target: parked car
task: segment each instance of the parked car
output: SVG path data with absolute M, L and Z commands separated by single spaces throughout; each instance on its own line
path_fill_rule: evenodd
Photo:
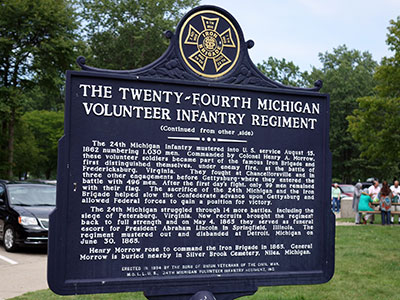
M 346 184 L 338 184 L 340 189 L 341 189 L 342 193 L 347 196 L 352 198 L 354 194 L 355 187 L 354 185 Z
M 348 190 L 347 191 L 350 189 L 343 189 L 343 186 L 349 186 L 345 184 L 338 184 L 338 186 L 341 192 L 341 197 L 340 197 L 341 199 L 346 198 L 353 198 L 354 191 L 354 187 L 353 185 L 353 189 L 351 193 L 351 194 L 344 191 Z M 331 186 L 333 189 L 334 185 L 334 184 L 332 184 Z
M 362 189 L 368 188 L 373 185 L 375 180 L 379 180 L 377 178 L 373 177 L 366 179 L 366 181 L 365 182 L 361 182 L 362 184 Z M 381 187 L 382 185 L 380 182 L 379 186 Z
M 373 185 L 373 183 L 371 182 L 361 182 L 362 186 L 362 188 L 360 189 L 364 190 L 365 188 L 369 189 L 368 188 Z
M 0 180 L 0 238 L 3 242 L 5 250 L 10 252 L 14 251 L 20 246 L 46 246 L 48 239 L 48 233 L 49 215 L 55 207 L 56 203 L 56 185 L 15 182 Z

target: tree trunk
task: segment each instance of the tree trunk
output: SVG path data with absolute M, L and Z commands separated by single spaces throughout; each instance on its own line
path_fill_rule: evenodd
M 13 108 L 11 112 L 8 129 L 8 178 L 12 180 L 13 174 L 14 154 L 14 143 L 15 123 L 15 109 Z
M 51 176 L 52 169 L 51 168 L 47 168 L 46 173 L 45 171 L 45 176 L 47 180 L 49 180 Z

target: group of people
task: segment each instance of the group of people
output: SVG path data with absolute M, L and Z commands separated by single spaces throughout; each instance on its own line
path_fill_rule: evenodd
M 391 211 L 400 210 L 400 207 L 392 205 L 392 203 L 399 203 L 400 190 L 399 181 L 395 180 L 393 185 L 389 187 L 388 183 L 384 180 L 381 187 L 378 180 L 374 180 L 373 184 L 368 188 L 362 189 L 362 183 L 356 183 L 353 199 L 353 209 L 356 213 L 355 220 L 355 224 L 360 224 L 361 219 L 365 225 L 369 221 L 372 225 L 374 221 L 374 214 L 370 214 L 366 213 L 366 217 L 362 217 L 360 211 L 368 212 L 369 211 L 374 211 L 372 203 L 379 203 L 380 212 L 381 212 L 382 225 L 389 225 L 394 223 L 394 219 L 391 215 Z M 400 218 L 399 223 L 400 225 Z

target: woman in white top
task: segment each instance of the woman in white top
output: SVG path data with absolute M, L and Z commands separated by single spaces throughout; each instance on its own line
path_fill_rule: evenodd
M 395 181 L 394 182 L 394 186 L 393 184 L 390 188 L 392 192 L 393 196 L 393 202 L 395 203 L 399 203 L 400 193 L 400 188 L 399 181 L 397 180 Z M 393 206 L 392 209 L 392 211 L 400 211 L 400 206 Z M 391 222 L 394 223 L 394 217 L 392 214 L 391 218 Z M 398 221 L 400 225 L 400 215 Z

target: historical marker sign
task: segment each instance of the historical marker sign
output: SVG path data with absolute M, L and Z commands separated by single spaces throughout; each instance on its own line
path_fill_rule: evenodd
M 181 21 L 167 51 L 159 60 L 144 68 L 131 71 L 101 70 L 86 66 L 81 58 L 82 72 L 67 72 L 65 119 L 65 134 L 59 144 L 59 159 L 57 208 L 50 218 L 49 263 L 48 284 L 55 293 L 66 294 L 129 291 L 144 291 L 148 299 L 185 299 L 201 290 L 232 297 L 254 292 L 258 286 L 268 285 L 324 283 L 332 277 L 334 265 L 334 218 L 330 210 L 330 154 L 328 146 L 329 112 L 329 97 L 318 92 L 318 86 L 312 89 L 298 89 L 284 86 L 263 77 L 250 61 L 247 49 L 253 42 L 245 42 L 240 27 L 230 14 L 218 7 L 204 6 L 192 10 Z

